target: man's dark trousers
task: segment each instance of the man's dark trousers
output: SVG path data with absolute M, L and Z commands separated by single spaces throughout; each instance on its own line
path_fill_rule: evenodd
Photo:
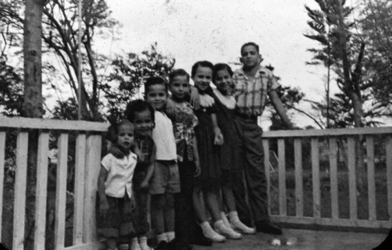
M 268 208 L 267 183 L 266 181 L 264 163 L 264 155 L 262 141 L 262 130 L 257 123 L 257 117 L 246 119 L 236 116 L 236 123 L 241 139 L 241 153 L 243 165 L 243 171 L 244 175 L 236 175 L 234 179 L 234 193 L 236 201 L 237 210 L 240 220 L 249 225 L 249 223 L 260 221 L 269 221 Z M 246 188 L 248 193 L 249 206 L 246 199 Z

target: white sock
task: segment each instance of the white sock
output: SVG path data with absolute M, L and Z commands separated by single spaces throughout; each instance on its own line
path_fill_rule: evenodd
M 169 231 L 171 232 L 166 232 L 167 238 L 169 243 L 170 242 L 175 238 L 175 232 L 173 231 Z
M 224 223 L 227 227 L 231 227 L 229 222 L 226 216 L 225 212 L 221 212 L 221 217 Z
M 141 250 L 150 250 L 150 248 L 147 244 L 147 238 L 146 236 L 142 236 L 140 237 L 139 238 L 139 243 Z
M 166 233 L 164 233 L 157 235 L 157 237 L 158 243 L 162 241 L 164 241 L 168 242 L 168 239 Z
M 133 250 L 140 250 L 140 247 L 138 242 L 138 238 L 136 237 L 134 238 L 132 238 L 131 243 L 130 249 Z
M 253 228 L 248 227 L 242 223 L 239 219 L 237 211 L 231 211 L 233 212 L 229 212 L 229 216 L 230 222 L 233 226 L 233 228 L 243 233 L 248 234 L 253 234 L 257 231 Z

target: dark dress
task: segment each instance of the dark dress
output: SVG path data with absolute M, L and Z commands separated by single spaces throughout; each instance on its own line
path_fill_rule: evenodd
M 235 109 L 230 109 L 223 104 L 215 94 L 213 95 L 215 102 L 215 107 L 218 125 L 224 138 L 224 143 L 220 146 L 219 153 L 220 166 L 222 170 L 226 170 L 232 173 L 237 174 L 242 168 L 241 155 L 240 147 L 241 143 L 237 127 L 234 119 L 235 113 L 234 115 Z
M 200 109 L 196 110 L 195 113 L 199 121 L 199 125 L 195 128 L 195 132 L 198 146 L 199 157 L 200 161 L 201 172 L 200 176 L 196 179 L 196 183 L 201 185 L 204 187 L 208 187 L 212 184 L 218 184 L 221 174 L 218 157 L 219 151 L 219 146 L 214 144 L 214 136 L 213 125 L 212 121 L 211 114 L 215 113 L 215 107 L 214 105 L 210 107 L 200 107 Z

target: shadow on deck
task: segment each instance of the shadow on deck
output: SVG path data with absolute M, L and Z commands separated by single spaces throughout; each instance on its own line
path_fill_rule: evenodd
M 304 230 L 294 229 L 284 229 L 284 235 L 280 239 L 294 239 L 296 240 L 295 244 L 288 246 L 289 245 L 273 246 L 270 243 L 273 238 L 269 235 L 264 234 L 248 235 L 241 240 L 228 240 L 224 243 L 216 243 L 211 247 L 205 247 L 195 246 L 194 250 L 222 249 L 229 250 L 251 250 L 255 249 L 272 250 L 283 249 L 292 250 L 296 249 L 301 250 L 370 250 L 378 246 L 386 238 L 387 234 L 373 233 L 359 233 L 349 232 L 327 231 Z

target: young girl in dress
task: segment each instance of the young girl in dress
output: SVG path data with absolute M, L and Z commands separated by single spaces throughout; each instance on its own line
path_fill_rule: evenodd
M 216 114 L 219 126 L 225 141 L 221 146 L 219 152 L 220 156 L 221 180 L 221 187 L 224 203 L 228 212 L 230 222 L 228 221 L 224 211 L 221 212 L 222 218 L 226 225 L 245 234 L 255 234 L 255 228 L 249 228 L 240 221 L 236 209 L 235 200 L 232 188 L 233 184 L 233 175 L 241 175 L 242 165 L 239 147 L 240 147 L 240 138 L 234 120 L 236 102 L 234 98 L 231 94 L 233 82 L 232 78 L 233 72 L 229 65 L 220 63 L 215 65 L 213 69 L 213 83 L 217 88 L 213 90 L 213 96 L 215 100 L 216 108 Z
M 177 163 L 176 142 L 174 136 L 172 123 L 165 113 L 165 109 L 168 96 L 168 87 L 166 82 L 163 78 L 157 77 L 151 77 L 146 80 L 145 87 L 145 100 L 154 108 L 155 126 L 152 132 L 152 137 L 156 145 L 155 164 L 155 168 L 153 176 L 150 183 L 151 205 L 151 220 L 152 226 L 157 235 L 158 243 L 157 250 L 166 249 L 170 247 L 170 243 L 175 237 L 175 224 L 174 195 L 180 192 L 180 182 Z
M 225 225 L 222 219 L 219 207 L 218 199 L 219 187 L 219 181 L 221 177 L 221 173 L 219 163 L 219 147 L 223 142 L 223 137 L 218 125 L 215 112 L 215 100 L 211 97 L 212 91 L 209 85 L 212 79 L 213 65 L 207 61 L 200 61 L 193 65 L 191 75 L 200 97 L 200 108 L 194 112 L 199 120 L 199 124 L 195 129 L 197 143 L 200 161 L 201 172 L 200 176 L 196 178 L 193 195 L 193 199 L 196 215 L 200 222 L 204 235 L 209 238 L 214 242 L 221 242 L 225 241 L 226 237 L 232 239 L 239 239 L 243 236 L 232 229 L 232 228 Z M 204 197 L 205 203 L 214 222 L 215 232 L 211 227 L 206 216 L 201 198 L 202 191 Z
M 130 150 L 134 143 L 134 125 L 128 121 L 125 120 L 117 124 L 111 125 L 108 132 L 108 138 L 111 143 L 123 153 L 123 158 L 117 158 L 111 153 L 105 155 L 101 162 L 101 167 L 98 181 L 99 203 L 99 211 L 97 221 L 98 232 L 107 239 L 107 247 L 111 250 L 117 249 L 117 245 L 120 243 L 120 239 L 125 238 L 127 243 L 135 241 L 136 232 L 134 230 L 134 224 L 131 210 L 132 184 L 132 180 L 137 161 L 137 155 Z M 129 245 L 125 244 L 126 248 Z M 124 244 L 121 248 L 123 250 Z
M 149 225 L 147 219 L 147 205 L 149 190 L 149 184 L 155 168 L 155 155 L 156 151 L 155 144 L 151 136 L 152 130 L 154 126 L 154 108 L 143 100 L 134 100 L 128 104 L 125 114 L 129 121 L 133 123 L 135 127 L 135 145 L 139 156 L 133 179 L 133 189 L 135 201 L 135 209 L 134 216 L 136 223 L 135 227 L 137 232 L 138 242 L 134 242 L 132 245 L 134 250 L 150 250 L 150 248 L 147 244 L 147 237 L 146 235 L 149 230 Z
M 190 104 L 185 100 L 189 97 L 190 83 L 189 85 L 190 78 L 189 74 L 183 69 L 178 69 L 171 72 L 169 76 L 169 89 L 171 93 L 170 103 L 173 107 L 173 112 L 168 116 L 173 120 L 175 138 L 177 147 L 177 156 L 180 178 L 181 192 L 176 196 L 175 205 L 175 211 L 176 217 L 175 224 L 177 244 L 176 249 L 181 250 L 191 249 L 190 244 L 193 240 L 196 230 L 197 225 L 195 219 L 192 203 L 192 196 L 194 184 L 194 177 L 200 175 L 200 170 L 199 157 L 195 135 L 195 128 L 199 122 Z

